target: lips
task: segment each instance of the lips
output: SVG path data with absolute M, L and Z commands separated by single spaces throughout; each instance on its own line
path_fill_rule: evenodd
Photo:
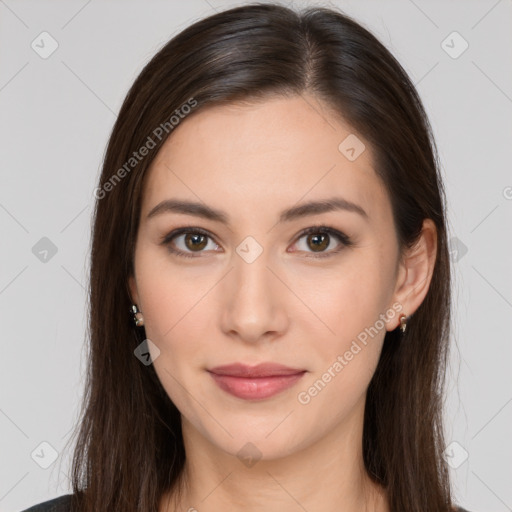
M 215 367 L 209 371 L 218 375 L 225 375 L 237 377 L 260 377 L 283 376 L 292 375 L 306 371 L 303 369 L 297 369 L 274 363 L 262 363 L 255 366 L 251 366 L 239 363 Z
M 251 366 L 239 363 L 227 365 L 218 366 L 208 371 L 216 383 L 221 389 L 230 394 L 239 398 L 247 400 L 259 400 L 271 397 L 293 386 L 307 372 L 303 369 L 293 368 L 274 363 L 262 363 L 255 366 Z

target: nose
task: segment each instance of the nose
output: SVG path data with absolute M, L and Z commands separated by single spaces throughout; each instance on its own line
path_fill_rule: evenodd
M 254 261 L 249 263 L 237 255 L 234 259 L 234 268 L 227 275 L 221 291 L 222 303 L 221 326 L 222 330 L 227 336 L 238 339 L 243 342 L 252 343 L 280 338 L 288 327 L 289 317 L 286 306 L 288 290 L 283 282 L 285 278 L 277 276 L 278 272 L 268 266 L 268 261 L 264 252 Z

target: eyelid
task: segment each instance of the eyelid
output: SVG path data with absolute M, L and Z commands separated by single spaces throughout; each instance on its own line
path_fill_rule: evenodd
M 308 254 L 304 257 L 317 259 L 331 256 L 340 252 L 345 247 L 350 247 L 354 245 L 350 237 L 336 228 L 323 224 L 314 224 L 300 231 L 296 236 L 293 243 L 295 245 L 300 239 L 309 234 L 315 233 L 324 233 L 339 239 L 340 247 L 336 249 L 328 251 L 316 253 L 312 252 Z M 177 249 L 171 248 L 171 241 L 175 238 L 181 235 L 190 233 L 203 235 L 211 239 L 220 248 L 220 244 L 216 241 L 216 237 L 207 230 L 199 227 L 191 226 L 185 226 L 172 231 L 161 238 L 161 245 L 165 245 L 171 253 L 180 256 L 192 258 L 201 257 L 201 253 L 206 251 L 199 251 L 196 255 L 192 252 L 187 252 Z M 294 252 L 302 252 L 300 251 L 291 251 Z

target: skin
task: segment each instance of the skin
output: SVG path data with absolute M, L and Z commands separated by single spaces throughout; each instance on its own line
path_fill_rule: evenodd
M 160 150 L 146 177 L 135 255 L 135 274 L 129 282 L 133 301 L 143 313 L 146 336 L 161 350 L 153 365 L 164 388 L 181 413 L 187 461 L 183 477 L 184 491 L 180 502 L 173 491 L 163 496 L 159 510 L 236 511 L 339 511 L 342 502 L 344 512 L 389 511 L 385 491 L 371 481 L 364 469 L 361 447 L 366 390 L 376 368 L 386 331 L 398 327 L 400 311 L 392 310 L 397 303 L 408 316 L 414 313 L 426 296 L 435 262 L 437 229 L 430 219 L 425 220 L 419 243 L 401 258 L 389 198 L 374 170 L 370 145 L 360 136 L 367 148 L 354 162 L 346 158 L 337 147 L 353 130 L 310 95 L 272 98 L 250 104 L 207 107 L 185 118 Z M 218 387 L 206 369 L 234 362 L 254 364 L 268 360 L 308 371 L 297 384 L 275 396 L 255 402 L 233 397 Z M 285 208 L 338 195 L 363 207 L 369 218 L 344 210 L 321 213 L 279 224 L 279 214 Z M 227 213 L 231 226 L 188 214 L 168 212 L 146 219 L 154 205 L 171 198 L 199 201 Z M 322 223 L 348 235 L 354 245 L 345 247 L 334 235 L 322 251 L 329 257 L 315 259 L 315 245 L 299 232 Z M 196 257 L 174 256 L 160 240 L 179 227 L 200 227 L 211 234 L 200 250 L 180 234 L 170 244 Z M 386 319 L 381 328 L 338 373 L 332 371 L 333 364 L 365 328 L 372 327 L 383 313 Z M 247 236 L 253 237 L 264 251 L 250 264 L 235 251 Z M 306 404 L 298 402 L 298 393 L 306 391 L 331 368 L 331 381 Z M 259 460 L 249 468 L 236 455 L 244 446 Z

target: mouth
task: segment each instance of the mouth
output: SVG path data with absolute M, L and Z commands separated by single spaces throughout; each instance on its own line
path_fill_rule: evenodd
M 238 398 L 246 400 L 260 400 L 272 397 L 295 385 L 307 371 L 303 369 L 292 368 L 274 363 L 263 363 L 255 366 L 251 366 L 239 363 L 215 367 L 208 371 L 217 385 L 224 391 Z

